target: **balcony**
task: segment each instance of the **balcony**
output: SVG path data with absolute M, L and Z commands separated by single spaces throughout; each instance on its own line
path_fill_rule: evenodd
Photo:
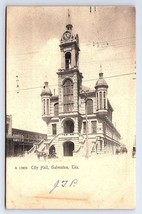
M 60 133 L 59 140 L 63 141 L 67 140 L 68 141 L 75 141 L 75 140 L 79 141 L 79 134 L 77 133 L 62 133 L 61 135 Z

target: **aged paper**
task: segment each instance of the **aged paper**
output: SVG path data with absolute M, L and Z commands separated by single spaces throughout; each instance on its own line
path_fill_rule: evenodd
M 6 135 L 6 209 L 134 209 L 136 202 L 136 178 L 135 167 L 136 163 L 135 120 L 136 55 L 135 50 L 135 8 L 131 6 L 108 6 L 62 7 L 15 7 L 9 6 L 6 13 Z

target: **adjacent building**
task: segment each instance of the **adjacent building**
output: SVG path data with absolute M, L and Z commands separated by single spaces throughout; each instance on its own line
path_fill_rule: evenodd
M 25 155 L 25 152 L 30 152 L 35 144 L 40 145 L 43 141 L 47 139 L 47 135 L 45 134 L 35 132 L 24 130 L 12 128 L 12 115 L 7 115 L 6 118 L 6 155 L 9 156 L 21 156 Z

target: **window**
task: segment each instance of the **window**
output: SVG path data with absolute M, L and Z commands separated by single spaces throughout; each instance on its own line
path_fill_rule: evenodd
M 74 131 L 74 122 L 71 120 L 69 119 L 65 121 L 64 124 L 64 133 L 73 133 Z
M 86 122 L 83 122 L 83 133 L 86 133 Z
M 45 99 L 43 99 L 43 114 L 45 114 Z
M 92 133 L 97 133 L 97 121 L 91 121 L 91 127 Z
M 52 124 L 52 134 L 55 135 L 57 134 L 57 128 L 56 124 Z
M 100 151 L 102 151 L 102 141 L 100 141 Z
M 59 107 L 58 103 L 55 103 L 54 106 L 54 116 L 58 116 L 59 108 Z
M 72 112 L 73 108 L 73 82 L 69 79 L 68 79 L 64 82 L 63 87 L 63 100 L 64 108 L 64 112 Z
M 93 112 L 93 100 L 89 99 L 88 99 L 86 103 L 87 113 L 88 114 L 92 114 Z
M 49 115 L 49 100 L 47 98 L 47 115 Z
M 70 68 L 71 64 L 71 53 L 69 52 L 68 51 L 65 55 L 65 68 L 68 69 Z
M 104 105 L 104 109 L 106 109 L 106 92 L 103 93 Z
M 99 109 L 98 100 L 98 91 L 97 94 L 97 111 Z
M 100 98 L 100 109 L 102 109 L 102 92 L 99 92 Z

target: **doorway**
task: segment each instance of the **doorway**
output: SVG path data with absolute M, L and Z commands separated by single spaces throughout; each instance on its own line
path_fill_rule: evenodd
M 73 142 L 68 141 L 63 144 L 64 156 L 73 156 L 74 144 Z

